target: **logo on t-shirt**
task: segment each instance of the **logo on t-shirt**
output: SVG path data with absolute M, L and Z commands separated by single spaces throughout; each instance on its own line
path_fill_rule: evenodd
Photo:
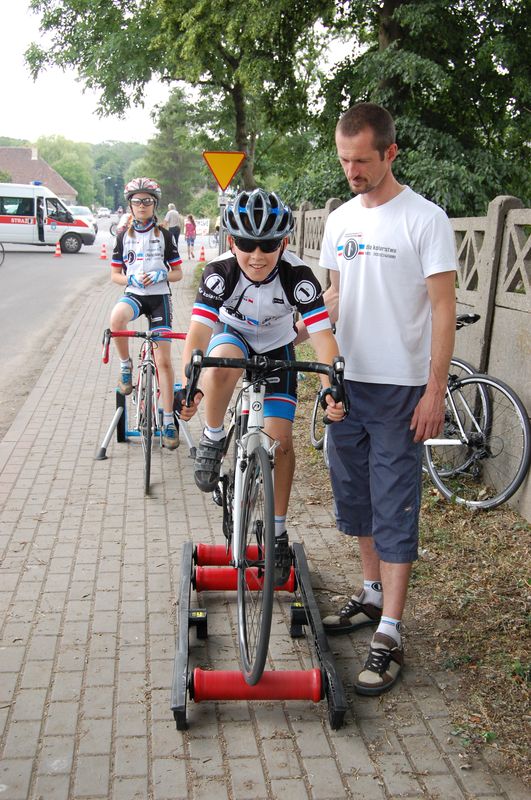
M 132 265 L 135 263 L 137 256 L 136 252 L 133 250 L 129 250 L 127 253 L 126 257 L 126 261 L 128 265 Z
M 223 294 L 225 286 L 225 282 L 223 277 L 217 273 L 213 273 L 208 276 L 205 280 L 205 285 L 214 295 L 219 296 Z
M 317 291 L 315 285 L 311 282 L 307 280 L 301 280 L 296 286 L 294 292 L 294 296 L 297 302 L 304 304 L 310 303 L 317 297 Z
M 343 254 L 346 259 L 351 260 L 356 257 L 359 251 L 359 247 L 358 242 L 354 239 L 348 239 L 344 246 L 343 250 Z

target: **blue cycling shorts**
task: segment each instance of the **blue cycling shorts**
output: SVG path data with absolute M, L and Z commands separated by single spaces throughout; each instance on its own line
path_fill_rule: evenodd
M 418 558 L 418 524 L 421 500 L 422 463 L 423 445 L 413 441 L 413 433 L 409 428 L 415 407 L 424 392 L 425 386 L 414 387 L 344 381 L 350 402 L 350 414 L 341 422 L 330 425 L 328 443 L 331 481 L 334 495 L 337 528 L 346 534 L 358 536 L 373 536 L 375 549 L 381 560 L 392 563 L 410 563 Z
M 288 371 L 284 371 L 268 377 L 264 405 L 264 418 L 271 417 L 285 419 L 293 422 L 297 404 L 297 373 Z M 244 358 L 252 357 L 256 353 L 239 333 L 229 326 L 219 323 L 215 329 L 207 351 L 207 356 L 216 347 L 223 344 L 229 344 L 234 345 L 240 349 Z M 291 343 L 261 354 L 273 359 L 286 360 L 295 360 L 294 347 Z

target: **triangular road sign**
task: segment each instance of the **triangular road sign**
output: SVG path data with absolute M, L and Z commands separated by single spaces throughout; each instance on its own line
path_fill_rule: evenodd
M 203 157 L 222 191 L 226 189 L 245 158 L 245 153 L 238 151 L 204 151 Z

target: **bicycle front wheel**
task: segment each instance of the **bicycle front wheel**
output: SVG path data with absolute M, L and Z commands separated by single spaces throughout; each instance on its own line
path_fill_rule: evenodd
M 3 264 L 5 256 L 5 251 L 4 246 L 0 241 L 0 266 Z
M 476 375 L 450 383 L 447 398 L 444 438 L 440 444 L 425 445 L 426 459 L 429 476 L 444 498 L 471 508 L 486 509 L 496 508 L 508 500 L 521 485 L 528 471 L 531 455 L 530 428 L 526 410 L 515 392 L 502 382 L 487 375 Z
M 146 495 L 149 494 L 150 488 L 151 461 L 152 449 L 153 425 L 153 367 L 149 365 L 142 369 L 139 397 L 139 425 L 144 457 L 144 491 Z
M 269 455 L 263 447 L 258 447 L 249 457 L 243 487 L 237 589 L 239 647 L 244 678 L 248 685 L 255 685 L 262 675 L 265 666 L 269 644 L 274 596 L 274 503 L 272 473 Z

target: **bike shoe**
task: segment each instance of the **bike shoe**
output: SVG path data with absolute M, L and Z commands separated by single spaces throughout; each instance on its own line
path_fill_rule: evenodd
M 128 365 L 121 367 L 120 376 L 118 381 L 117 386 L 119 392 L 124 395 L 130 395 L 133 389 L 132 378 L 132 363 L 129 359 Z
M 400 675 L 404 662 L 403 648 L 391 637 L 385 634 L 376 632 L 373 637 L 366 662 L 354 685 L 355 691 L 359 694 L 373 696 L 378 695 L 392 687 Z
M 289 580 L 292 561 L 291 552 L 288 535 L 285 530 L 283 533 L 275 538 L 275 556 L 274 585 L 277 587 L 282 586 Z
M 364 590 L 362 589 L 356 591 L 345 605 L 336 613 L 323 618 L 322 622 L 326 633 L 330 635 L 337 635 L 351 632 L 365 626 L 379 624 L 381 617 L 382 609 L 369 603 L 363 603 Z
M 194 464 L 194 477 L 197 487 L 202 491 L 207 492 L 211 492 L 215 490 L 219 481 L 221 461 L 225 444 L 225 437 L 219 441 L 212 441 L 204 433 L 199 441 Z
M 163 446 L 171 450 L 176 449 L 179 445 L 179 432 L 177 428 L 173 423 L 169 423 L 168 425 L 164 426 L 162 433 L 162 442 Z

